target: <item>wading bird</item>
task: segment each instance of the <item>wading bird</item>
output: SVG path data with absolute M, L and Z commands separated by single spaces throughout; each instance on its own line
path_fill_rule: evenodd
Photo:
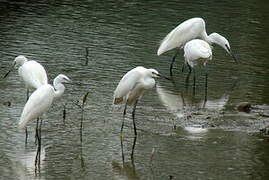
M 135 120 L 135 112 L 138 101 L 142 96 L 145 91 L 154 88 L 156 83 L 154 78 L 163 77 L 167 79 L 169 79 L 163 76 L 162 76 L 154 69 L 148 69 L 141 66 L 139 66 L 129 71 L 123 76 L 114 92 L 114 98 L 113 103 L 116 104 L 125 103 L 125 105 L 123 115 L 124 116 L 126 115 L 126 111 L 127 105 L 133 105 L 133 109 L 132 114 L 134 130 L 135 138 L 137 135 Z M 123 120 L 121 128 L 121 132 L 122 134 L 124 123 L 124 117 Z
M 210 46 L 206 41 L 198 39 L 194 39 L 186 43 L 186 44 L 184 47 L 184 52 L 185 64 L 187 64 L 191 73 L 192 69 L 193 69 L 194 77 L 194 86 L 195 84 L 195 71 L 194 66 L 199 63 L 201 63 L 205 66 L 206 82 L 206 87 L 207 85 L 207 79 L 208 73 L 207 75 L 206 65 L 207 61 L 212 59 L 212 51 Z
M 43 66 L 39 63 L 33 60 L 29 61 L 28 60 L 25 56 L 21 55 L 20 55 L 15 58 L 15 59 L 12 67 L 4 77 L 5 79 L 13 69 L 17 64 L 19 66 L 18 71 L 19 76 L 23 79 L 24 82 L 27 89 L 27 101 L 29 97 L 29 89 L 32 88 L 36 89 L 42 85 L 47 84 L 48 84 L 47 74 Z
M 55 78 L 53 82 L 53 86 L 49 84 L 46 84 L 41 86 L 36 90 L 32 93 L 25 105 L 22 112 L 18 125 L 19 130 L 20 129 L 24 128 L 29 121 L 33 120 L 38 118 L 48 110 L 52 104 L 52 103 L 54 99 L 60 97 L 64 92 L 65 88 L 66 87 L 62 84 L 70 81 L 70 80 L 66 75 L 60 74 Z M 37 150 L 36 163 L 40 164 L 40 160 L 41 140 L 41 132 L 42 118 L 39 126 L 39 130 L 37 130 L 37 134 L 38 146 Z
M 36 89 L 41 86 L 45 84 L 48 84 L 47 74 L 43 66 L 37 62 L 32 60 L 30 61 L 24 56 L 22 55 L 20 55 L 15 58 L 13 65 L 10 69 L 5 75 L 4 77 L 5 79 L 8 75 L 14 68 L 17 64 L 19 66 L 18 71 L 19 76 L 21 77 L 25 84 L 27 92 L 26 95 L 26 101 L 28 100 L 29 96 L 29 89 L 32 88 Z M 26 133 L 25 140 L 26 145 L 28 136 L 27 128 L 25 128 L 25 135 Z
M 237 60 L 231 50 L 228 40 L 224 37 L 217 33 L 213 33 L 209 35 L 208 36 L 205 27 L 205 21 L 201 18 L 192 18 L 188 20 L 187 20 L 180 24 L 169 33 L 162 41 L 158 49 L 157 54 L 158 56 L 166 52 L 175 48 L 179 48 L 178 49 L 172 59 L 172 61 L 170 65 L 170 74 L 172 77 L 172 72 L 173 64 L 178 53 L 180 49 L 184 47 L 187 42 L 193 39 L 201 39 L 205 41 L 210 45 L 216 44 L 220 46 L 227 51 L 228 54 L 232 56 L 235 61 Z
M 53 82 L 53 86 L 49 84 L 46 84 L 41 86 L 36 90 L 32 93 L 24 107 L 23 111 L 21 115 L 18 128 L 19 127 L 20 129 L 25 127 L 28 121 L 34 120 L 35 119 L 39 117 L 48 110 L 52 103 L 54 99 L 60 97 L 64 92 L 65 88 L 66 87 L 62 84 L 70 81 L 70 80 L 66 75 L 60 74 L 55 78 Z

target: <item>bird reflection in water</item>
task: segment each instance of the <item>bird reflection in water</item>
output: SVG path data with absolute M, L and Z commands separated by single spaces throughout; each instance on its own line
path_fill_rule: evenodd
M 180 92 L 181 93 L 176 93 L 175 91 L 169 90 L 157 85 L 157 86 L 156 90 L 159 98 L 162 103 L 168 110 L 174 114 L 179 118 L 183 118 L 186 117 L 192 113 L 193 107 L 195 107 L 195 109 L 206 109 L 212 111 L 219 111 L 224 109 L 229 99 L 229 95 L 225 93 L 218 99 L 208 100 L 206 95 L 204 99 L 197 102 L 195 102 L 193 97 Z
M 132 150 L 130 156 L 131 161 L 125 161 L 125 157 L 123 143 L 123 139 L 121 135 L 120 142 L 121 140 L 122 164 L 115 161 L 112 161 L 112 165 L 113 173 L 115 179 L 124 179 L 133 180 L 137 180 L 139 179 L 136 173 L 135 165 L 134 160 L 134 152 L 136 141 L 136 135 L 133 139 Z

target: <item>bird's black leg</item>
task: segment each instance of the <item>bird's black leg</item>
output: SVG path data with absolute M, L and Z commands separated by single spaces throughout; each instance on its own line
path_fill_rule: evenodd
M 135 114 L 136 106 L 138 102 L 138 100 L 136 100 L 134 105 L 133 108 L 132 116 L 133 120 L 134 132 L 136 138 L 137 134 L 135 119 Z
M 208 79 L 208 74 L 206 66 L 205 69 L 205 92 L 204 105 L 203 106 L 204 108 L 207 101 L 207 95 L 208 81 L 207 83 Z
M 188 69 L 189 67 L 189 72 L 187 76 L 185 81 L 186 87 L 187 90 L 188 88 L 189 82 L 189 78 L 191 74 L 192 70 L 191 66 L 187 63 Z
M 185 62 L 183 62 L 182 69 L 182 74 L 184 72 L 185 64 Z
M 174 55 L 172 59 L 172 61 L 170 65 L 170 75 L 172 78 L 172 73 L 173 65 L 178 54 L 180 49 L 178 49 L 180 48 L 176 49 L 176 53 Z
M 28 131 L 26 126 L 25 128 L 25 145 L 27 145 L 28 139 Z
M 122 158 L 123 164 L 125 161 L 124 153 L 123 146 L 123 138 L 121 134 L 120 138 L 121 142 L 121 146 Z
M 196 80 L 195 69 L 193 69 L 193 75 L 194 73 L 193 80 L 193 96 L 195 96 L 195 90 Z
M 123 134 L 124 121 L 126 113 L 127 106 L 127 102 L 126 102 L 123 113 L 123 117 L 121 129 L 121 136 L 123 135 L 122 132 Z
M 39 116 L 36 121 L 36 125 L 35 138 L 35 143 L 37 146 L 38 137 L 39 123 Z
M 37 169 L 40 170 L 40 165 L 41 149 L 41 132 L 42 120 L 40 117 L 40 120 L 37 132 L 37 141 L 38 139 L 37 146 L 37 151 L 35 159 L 35 172 Z
M 192 71 L 192 67 L 187 63 L 187 65 L 189 69 L 189 73 L 193 72 Z
M 132 164 L 134 164 L 134 152 L 137 138 L 137 136 L 135 136 L 134 139 L 132 149 L 131 156 Z
M 38 166 L 40 170 L 40 162 L 41 158 L 40 160 L 41 154 L 41 138 L 42 140 L 41 135 L 41 130 L 42 124 L 42 120 L 40 117 L 39 131 L 38 135 L 39 133 L 39 135 L 38 149 L 39 153 L 38 156 L 39 154 L 38 161 Z

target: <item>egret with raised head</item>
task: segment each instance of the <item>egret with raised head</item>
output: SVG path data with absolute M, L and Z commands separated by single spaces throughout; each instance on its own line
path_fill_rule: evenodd
M 29 121 L 33 120 L 38 118 L 48 110 L 52 104 L 53 100 L 56 98 L 60 97 L 64 93 L 65 87 L 63 83 L 69 82 L 70 80 L 66 75 L 60 74 L 55 78 L 53 82 L 53 86 L 49 84 L 41 85 L 38 89 L 33 92 L 26 103 L 24 107 L 18 124 L 18 128 L 20 129 L 24 128 Z M 40 160 L 41 140 L 41 132 L 42 118 L 41 120 L 37 131 L 37 135 L 38 145 L 36 159 L 35 163 L 36 163 L 40 164 Z
M 19 121 L 19 126 L 18 126 L 20 129 L 25 127 L 28 121 L 34 120 L 35 119 L 39 117 L 48 110 L 52 103 L 54 99 L 60 97 L 64 92 L 65 88 L 64 83 L 69 82 L 70 80 L 66 75 L 60 74 L 55 78 L 53 82 L 53 86 L 49 84 L 46 84 L 41 86 L 36 90 L 32 93 L 25 105 Z

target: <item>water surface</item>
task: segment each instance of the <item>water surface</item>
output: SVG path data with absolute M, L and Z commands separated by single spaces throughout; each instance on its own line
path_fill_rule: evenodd
M 12 72 L 8 78 L 0 80 L 0 145 L 0 179 L 170 179 L 268 179 L 269 149 L 268 138 L 260 134 L 259 130 L 269 125 L 269 105 L 268 81 L 269 69 L 268 52 L 269 45 L 268 38 L 268 3 L 247 1 L 238 2 L 224 1 L 206 1 L 202 2 L 178 1 L 99 1 L 25 1 L 0 1 L 0 31 L 1 77 L 5 74 L 16 56 L 22 54 L 41 63 L 46 69 L 50 80 L 62 73 L 71 78 L 75 83 L 67 86 L 64 97 L 57 101 L 43 117 L 42 136 L 42 158 L 40 172 L 35 173 L 34 161 L 36 148 L 34 144 L 34 136 L 35 122 L 29 123 L 30 138 L 26 147 L 24 141 L 24 131 L 17 130 L 17 123 L 26 100 L 26 91 L 16 71 Z M 163 74 L 169 75 L 169 64 L 174 53 L 173 50 L 159 57 L 156 54 L 159 43 L 165 35 L 179 23 L 189 18 L 198 16 L 206 20 L 208 33 L 218 32 L 227 38 L 240 63 L 236 64 L 221 48 L 215 46 L 213 60 L 208 65 L 209 75 L 207 101 L 204 103 L 204 68 L 197 67 L 195 96 L 193 96 L 192 82 L 190 77 L 190 86 L 186 88 L 185 80 L 187 73 L 181 73 L 183 53 L 179 55 L 174 66 L 175 84 L 165 80 L 159 80 L 156 89 L 146 93 L 137 106 L 136 117 L 138 131 L 133 164 L 130 158 L 133 142 L 133 133 L 131 115 L 131 108 L 128 109 L 124 134 L 124 146 L 125 162 L 123 162 L 119 137 L 123 107 L 112 107 L 113 92 L 124 73 L 139 65 L 155 68 Z M 82 143 L 80 141 L 81 110 L 75 104 L 87 91 L 91 92 L 84 110 L 84 115 Z M 250 102 L 254 108 L 250 113 L 238 112 L 235 107 L 242 102 Z M 85 47 L 89 50 L 89 64 L 85 65 Z M 63 122 L 62 111 L 64 104 L 67 110 L 67 117 Z

